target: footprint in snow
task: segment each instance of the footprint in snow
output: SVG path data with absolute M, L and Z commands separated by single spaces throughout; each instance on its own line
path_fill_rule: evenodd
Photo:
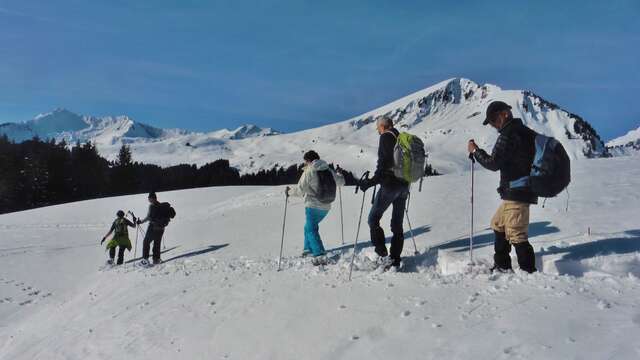
M 405 318 L 409 316 L 410 316 L 411 312 L 407 310 L 406 310 L 401 313 L 401 317 Z

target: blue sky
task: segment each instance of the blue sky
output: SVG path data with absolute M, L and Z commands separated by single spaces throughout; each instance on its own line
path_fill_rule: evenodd
M 640 125 L 640 1 L 365 1 L 154 1 L 116 0 L 104 1 L 66 0 L 48 1 L 0 0 L 0 122 L 26 120 L 57 107 L 92 115 L 126 115 L 157 126 L 209 130 L 249 123 L 292 131 L 343 120 L 443 80 L 460 76 L 510 89 L 528 89 L 584 117 L 608 140 Z

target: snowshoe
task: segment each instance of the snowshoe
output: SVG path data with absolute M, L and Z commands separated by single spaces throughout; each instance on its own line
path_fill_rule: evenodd
M 378 268 L 382 268 L 385 272 L 387 270 L 393 265 L 394 261 L 388 256 L 379 256 L 376 262 L 378 267 Z
M 313 257 L 311 261 L 314 266 L 322 266 L 327 265 L 327 258 L 325 255 L 321 255 L 319 256 Z
M 99 271 L 104 271 L 112 269 L 115 266 L 114 263 L 113 259 L 108 259 L 105 263 L 105 264 L 99 267 Z
M 501 268 L 496 265 L 494 265 L 490 270 L 491 273 L 506 274 L 513 274 L 514 272 L 515 271 L 511 268 Z
M 149 259 L 143 259 L 139 261 L 138 266 L 146 268 L 152 267 L 153 265 L 147 260 Z
M 403 268 L 404 263 L 400 260 L 393 260 L 391 264 L 384 268 L 384 271 L 387 272 L 401 272 Z

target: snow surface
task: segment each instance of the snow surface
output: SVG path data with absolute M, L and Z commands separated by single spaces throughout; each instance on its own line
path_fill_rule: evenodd
M 368 229 L 364 218 L 353 281 L 346 280 L 362 195 L 343 187 L 346 246 L 341 245 L 339 211 L 336 207 L 321 225 L 321 235 L 335 262 L 321 271 L 296 256 L 302 251 L 303 205 L 297 198 L 289 204 L 282 271 L 276 272 L 284 204 L 283 187 L 219 187 L 159 193 L 160 201 L 170 201 L 179 213 L 166 230 L 164 264 L 146 270 L 128 265 L 100 271 L 106 255 L 98 243 L 120 208 L 142 214 L 146 209 L 146 194 L 78 202 L 0 216 L 0 359 L 399 359 L 636 359 L 640 357 L 640 168 L 637 156 L 574 162 L 568 212 L 565 194 L 532 209 L 530 231 L 540 273 L 489 274 L 493 238 L 486 225 L 499 202 L 495 190 L 498 174 L 478 170 L 476 180 L 476 266 L 468 266 L 470 174 L 465 172 L 426 179 L 423 192 L 413 192 L 409 211 L 420 255 L 415 256 L 408 233 L 404 250 L 406 273 L 380 273 L 371 269 Z M 366 194 L 365 213 L 369 208 L 370 192 Z
M 487 105 L 494 100 L 503 100 L 513 107 L 514 116 L 522 118 L 527 125 L 537 131 L 557 138 L 565 147 L 572 159 L 579 160 L 588 156 L 602 156 L 606 151 L 602 141 L 577 133 L 575 127 L 577 119 L 571 114 L 544 101 L 532 93 L 519 90 L 503 90 L 491 84 L 480 85 L 464 78 L 454 78 L 439 83 L 369 112 L 338 123 L 289 134 L 280 134 L 272 129 L 246 125 L 234 130 L 221 130 L 208 133 L 197 133 L 184 130 L 164 130 L 136 123 L 127 117 L 99 118 L 84 117 L 92 125 L 85 130 L 61 133 L 64 138 L 90 140 L 94 142 L 101 154 L 112 160 L 117 156 L 120 146 L 125 143 L 132 147 L 134 160 L 166 166 L 184 163 L 202 165 L 222 158 L 227 160 L 242 173 L 253 172 L 278 166 L 287 166 L 301 163 L 303 153 L 311 148 L 318 151 L 322 157 L 337 159 L 343 168 L 359 173 L 375 163 L 378 135 L 375 129 L 374 118 L 383 114 L 391 115 L 399 127 L 423 138 L 430 155 L 429 162 L 441 173 L 452 173 L 466 170 L 465 155 L 467 139 L 474 138 L 478 144 L 488 149 L 494 144 L 498 132 L 488 126 L 482 126 Z M 25 129 L 19 127 L 11 127 L 16 134 Z M 0 125 L 0 133 L 7 132 Z

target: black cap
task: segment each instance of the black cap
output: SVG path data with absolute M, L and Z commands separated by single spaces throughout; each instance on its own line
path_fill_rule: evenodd
M 483 123 L 483 125 L 487 125 L 490 121 L 498 112 L 506 110 L 511 110 L 509 109 L 513 108 L 504 102 L 500 101 L 492 101 L 487 108 L 486 113 L 486 117 Z
M 316 160 L 320 159 L 319 154 L 313 150 L 310 150 L 304 154 L 303 158 L 305 161 L 312 162 Z
M 148 198 L 151 199 L 157 199 L 156 193 L 152 191 L 152 192 L 149 193 Z
M 121 218 L 125 216 L 125 215 L 124 211 L 120 210 L 118 210 L 116 215 Z

